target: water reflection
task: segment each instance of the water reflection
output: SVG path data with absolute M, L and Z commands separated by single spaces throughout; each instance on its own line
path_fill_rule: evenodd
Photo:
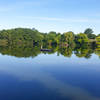
M 100 82 L 99 75 L 100 77 L 100 62 L 98 58 L 99 54 L 99 52 L 97 48 L 83 47 L 77 47 L 73 48 L 69 47 L 58 47 L 60 46 L 48 47 L 49 48 L 53 50 L 50 52 L 42 52 L 40 51 L 40 47 L 36 47 L 28 46 L 30 47 L 24 46 L 16 46 L 12 47 L 8 46 L 5 47 L 0 47 L 0 54 L 1 52 L 0 59 L 0 87 L 0 99 L 3 100 L 25 100 L 29 98 L 30 98 L 30 100 L 36 99 L 35 100 L 83 100 L 100 100 L 100 90 L 99 86 Z
M 89 46 L 85 46 L 87 45 L 80 47 L 67 47 L 53 46 L 48 46 L 47 44 L 46 48 L 48 48 L 52 50 L 48 52 L 49 51 L 40 51 L 40 48 L 42 47 L 38 46 L 34 46 L 34 47 L 30 45 L 30 46 L 28 45 L 27 47 L 26 45 L 20 46 L 16 45 L 18 46 L 0 46 L 0 53 L 3 55 L 7 55 L 19 57 L 26 57 L 24 58 L 30 57 L 34 58 L 35 57 L 42 53 L 45 54 L 53 54 L 57 52 L 58 57 L 60 55 L 62 55 L 66 57 L 71 57 L 73 53 L 74 54 L 78 57 L 81 58 L 83 57 L 88 59 L 91 58 L 92 54 L 94 54 L 94 53 L 98 56 L 100 56 L 100 48 L 93 47 Z

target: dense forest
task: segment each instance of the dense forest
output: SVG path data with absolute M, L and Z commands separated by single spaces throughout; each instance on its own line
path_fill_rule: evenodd
M 79 45 L 83 45 L 84 43 L 88 44 L 90 43 L 94 43 L 94 42 L 98 45 L 99 45 L 100 39 L 100 34 L 96 36 L 97 35 L 93 34 L 93 30 L 89 28 L 84 31 L 84 33 L 74 34 L 75 33 L 71 31 L 63 33 L 64 34 L 53 32 L 55 31 L 52 31 L 48 33 L 42 33 L 37 30 L 33 28 L 34 29 L 22 28 L 17 28 L 15 29 L 5 30 L 1 30 L 0 33 L 0 45 L 4 45 L 9 44 L 9 45 L 16 44 L 20 45 L 25 44 L 29 44 L 29 46 L 32 42 L 32 45 L 37 45 L 41 44 L 44 45 L 42 44 L 46 45 L 44 44 L 53 45 L 69 46 L 72 46 L 76 44 Z
M 43 48 L 47 48 L 52 50 L 52 52 L 42 52 L 46 54 L 47 53 L 51 54 L 57 52 L 58 56 L 59 54 L 69 57 L 72 55 L 73 51 L 75 55 L 79 57 L 83 57 L 87 58 L 91 57 L 91 54 L 94 53 L 100 56 L 100 34 L 98 35 L 93 34 L 93 30 L 89 28 L 84 31 L 83 33 L 75 34 L 71 31 L 63 33 L 57 33 L 53 31 L 49 32 L 50 33 L 45 33 L 39 32 L 39 31 L 35 29 L 22 28 L 18 28 L 14 29 L 6 30 L 1 30 L 0 33 L 0 53 L 5 54 L 6 54 L 19 57 L 30 57 L 30 56 L 34 57 L 41 53 L 40 49 L 42 44 Z

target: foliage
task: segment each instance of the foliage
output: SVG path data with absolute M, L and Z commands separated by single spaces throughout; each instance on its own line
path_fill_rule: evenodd
M 97 35 L 93 34 L 93 30 L 91 28 L 87 28 L 84 32 L 87 36 L 89 39 L 95 39 L 97 37 L 95 36 Z
M 88 28 L 83 32 L 86 34 L 92 34 L 93 32 L 94 31 L 90 28 Z
M 52 48 L 54 46 L 62 46 L 62 48 L 65 47 L 70 47 L 72 48 L 76 46 L 85 46 L 89 44 L 90 45 L 97 44 L 99 48 L 99 46 L 100 41 L 98 41 L 99 34 L 97 38 L 96 39 L 96 35 L 92 34 L 93 32 L 93 30 L 89 28 L 85 30 L 85 32 L 83 33 L 75 34 L 71 31 L 63 33 L 64 34 L 53 32 L 55 31 L 52 31 L 48 33 L 42 33 L 37 30 L 33 28 L 34 29 L 24 28 L 14 28 L 16 29 L 2 30 L 0 32 L 0 45 L 3 46 L 9 45 L 12 46 L 18 45 L 19 46 L 25 45 L 38 46 L 40 47 L 42 45 L 45 49 L 46 47 L 48 48 Z M 96 41 L 97 39 L 97 43 Z M 48 47 L 47 46 L 48 44 Z
M 22 44 L 26 42 L 28 42 L 32 43 L 33 41 L 36 42 L 40 42 L 42 39 L 43 38 L 41 34 L 36 30 L 34 30 L 34 31 L 30 29 L 25 29 L 27 28 L 23 29 L 25 28 L 15 28 L 17 29 L 5 30 L 0 31 L 0 40 L 5 40 L 10 44 L 20 44 L 18 43 Z
M 75 39 L 76 43 L 80 45 L 87 44 L 88 44 L 89 40 L 86 34 L 80 33 L 76 35 Z

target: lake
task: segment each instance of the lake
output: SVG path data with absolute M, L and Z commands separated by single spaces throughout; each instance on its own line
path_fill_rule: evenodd
M 27 57 L 19 57 L 1 53 L 0 56 L 0 100 L 100 100 L 100 57 L 94 53 L 91 54 L 91 57 L 87 58 L 83 57 L 79 57 L 74 54 L 76 53 L 74 53 L 69 57 L 59 54 L 56 52 L 51 54 L 47 53 L 41 53 L 37 55 L 34 57 L 31 56 Z

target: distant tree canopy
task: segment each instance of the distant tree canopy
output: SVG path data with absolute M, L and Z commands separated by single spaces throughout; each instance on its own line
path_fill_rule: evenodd
M 99 48 L 100 46 L 100 36 L 96 37 L 96 43 Z
M 90 28 L 88 28 L 83 32 L 86 34 L 92 34 L 93 32 L 94 31 Z
M 55 31 L 52 31 L 48 33 L 44 33 L 40 32 L 34 28 L 31 29 L 27 28 L 14 28 L 16 29 L 2 30 L 0 32 L 0 45 L 8 45 L 6 44 L 13 45 L 34 45 L 32 46 L 38 45 L 38 46 L 42 45 L 44 46 L 49 45 L 49 48 L 52 44 L 53 46 L 56 45 L 68 46 L 72 46 L 72 47 L 76 45 L 78 45 L 89 44 L 89 40 L 92 39 L 96 40 L 97 39 L 95 34 L 93 34 L 93 30 L 89 28 L 84 31 L 84 33 L 75 34 L 71 31 L 67 32 L 62 33 L 64 34 L 53 32 Z
M 87 35 L 83 33 L 78 33 L 80 34 L 77 34 L 75 39 L 76 43 L 80 44 L 81 45 L 85 44 L 89 42 Z
M 87 36 L 89 39 L 95 39 L 96 37 L 96 35 L 92 33 L 94 32 L 91 28 L 87 28 L 84 32 Z
M 61 35 L 61 39 L 60 39 L 62 43 L 68 44 L 68 46 L 72 46 L 74 43 L 75 36 L 73 32 L 69 31 L 70 32 L 65 32 L 65 33 Z
M 36 42 L 40 42 L 43 38 L 42 34 L 39 34 L 41 33 L 36 30 L 34 30 L 23 28 L 15 28 L 17 29 L 5 30 L 0 31 L 0 40 L 4 40 L 11 44 L 13 43 L 17 43 L 30 42 L 34 42 L 32 41 Z

